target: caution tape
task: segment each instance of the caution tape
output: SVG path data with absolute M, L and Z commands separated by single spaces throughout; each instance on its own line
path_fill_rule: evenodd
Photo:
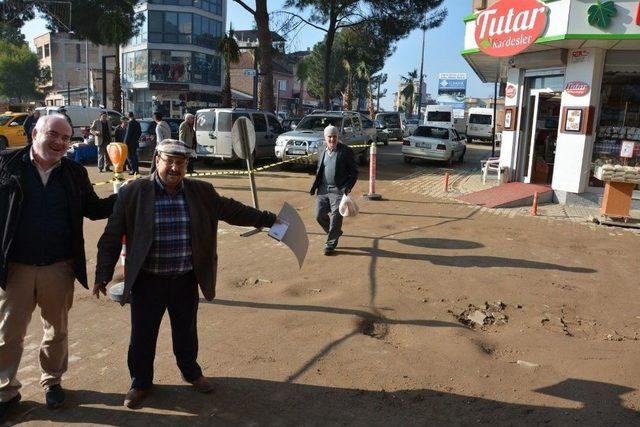
M 311 154 L 299 156 L 263 166 L 249 170 L 218 171 L 206 172 L 188 173 L 184 176 L 189 177 L 202 177 L 213 176 L 236 175 L 248 175 L 267 170 L 280 165 L 291 163 L 300 163 L 302 159 L 309 158 L 318 154 L 316 153 L 311 153 Z M 107 185 L 117 181 L 124 181 L 124 178 L 115 177 L 110 180 L 100 182 L 92 183 L 93 186 L 98 186 Z M 363 144 L 361 145 L 350 145 L 349 148 L 368 148 L 371 146 Z M 139 179 L 144 176 L 136 174 L 132 179 Z M 382 145 L 379 141 L 376 145 Z

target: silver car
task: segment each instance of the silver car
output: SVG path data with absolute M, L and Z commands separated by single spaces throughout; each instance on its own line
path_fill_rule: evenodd
M 324 144 L 324 130 L 329 124 L 339 128 L 341 142 L 350 146 L 355 146 L 354 151 L 359 157 L 361 164 L 366 164 L 368 160 L 369 147 L 376 139 L 376 131 L 374 122 L 356 112 L 325 112 L 315 113 L 305 116 L 298 124 L 295 130 L 282 134 L 276 139 L 275 154 L 279 160 L 298 159 L 297 163 L 313 164 L 317 162 L 317 152 Z
M 413 158 L 446 161 L 450 163 L 454 161 L 463 162 L 464 156 L 466 152 L 466 145 L 463 139 L 455 129 L 451 128 L 431 126 L 418 126 L 413 135 L 408 137 L 403 140 L 402 152 L 405 163 L 410 163 Z

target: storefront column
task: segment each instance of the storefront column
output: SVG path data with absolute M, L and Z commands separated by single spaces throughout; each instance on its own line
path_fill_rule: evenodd
M 600 95 L 606 50 L 597 48 L 583 49 L 569 50 L 565 76 L 565 84 L 572 82 L 584 82 L 591 86 L 590 92 L 583 96 L 573 96 L 566 91 L 562 92 L 560 126 L 557 142 L 552 186 L 561 203 L 566 202 L 566 193 L 581 193 L 587 190 L 589 179 L 592 153 L 595 136 L 595 126 L 600 106 Z M 593 123 L 591 133 L 586 135 L 568 132 L 564 132 L 562 125 L 565 107 L 588 107 L 592 105 L 592 118 Z
M 502 135 L 502 139 L 500 149 L 500 167 L 505 167 L 509 168 L 510 178 L 513 178 L 513 174 L 516 168 L 517 160 L 517 145 L 519 141 L 517 129 L 516 131 L 503 130 Z M 510 97 L 505 95 L 505 108 L 518 106 L 522 94 L 521 81 L 521 69 L 517 68 L 509 68 L 507 74 L 507 86 L 515 88 L 515 94 Z M 521 118 L 515 116 L 516 124 Z M 516 125 L 516 129 L 520 128 Z

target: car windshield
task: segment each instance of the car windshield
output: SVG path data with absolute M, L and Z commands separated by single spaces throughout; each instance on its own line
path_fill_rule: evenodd
M 342 128 L 342 122 L 343 120 L 341 116 L 305 116 L 299 123 L 296 128 L 296 130 L 304 130 L 323 131 L 327 126 L 332 125 L 340 129 Z
M 152 126 L 153 122 L 149 121 L 141 121 L 143 120 L 139 121 L 142 133 L 151 133 L 155 131 L 152 128 Z
M 417 137 L 425 137 L 439 139 L 449 139 L 449 130 L 447 129 L 428 126 L 419 126 L 416 130 L 413 135 Z
M 397 114 L 379 114 L 376 116 L 376 120 L 378 120 L 382 122 L 385 126 L 392 127 L 400 127 L 400 116 Z
M 451 120 L 451 112 L 445 111 L 431 111 L 427 113 L 427 121 L 438 122 L 450 122 Z
M 491 115 L 479 114 L 471 114 L 469 118 L 469 123 L 472 124 L 487 125 L 491 125 L 492 121 L 492 119 Z
M 1 115 L 0 118 L 0 126 L 2 126 L 8 123 L 13 117 L 14 116 L 8 115 Z
M 411 124 L 419 124 L 419 123 L 418 119 L 410 119 L 406 121 L 408 122 L 406 123 Z

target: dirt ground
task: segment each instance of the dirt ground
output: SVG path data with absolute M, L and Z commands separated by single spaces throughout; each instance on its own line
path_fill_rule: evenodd
M 640 236 L 627 231 L 561 222 L 543 222 L 525 217 L 507 218 L 454 202 L 422 198 L 390 183 L 422 168 L 438 166 L 427 163 L 403 164 L 398 143 L 380 148 L 378 188 L 385 200 L 376 202 L 359 199 L 361 215 L 346 222 L 336 257 L 322 256 L 324 237 L 314 218 L 314 198 L 307 193 L 313 177 L 306 170 L 271 170 L 257 176 L 261 208 L 277 211 L 286 200 L 297 209 L 307 225 L 311 245 L 303 268 L 299 269 L 292 253 L 264 233 L 247 238 L 239 237 L 244 229 L 220 224 L 217 298 L 212 304 L 202 300 L 199 311 L 200 362 L 206 375 L 218 385 L 215 394 L 199 395 L 182 381 L 172 353 L 168 319 L 165 315 L 157 350 L 154 391 L 140 411 L 123 408 L 122 399 L 130 384 L 126 363 L 129 329 L 129 309 L 106 299 L 95 300 L 78 285 L 70 320 L 70 367 L 63 384 L 69 395 L 64 409 L 48 411 L 39 385 L 38 346 L 42 333 L 37 311 L 30 325 L 19 376 L 23 384 L 23 402 L 7 424 L 154 425 L 541 425 L 640 425 L 640 250 Z M 210 179 L 220 193 L 250 204 L 247 177 L 229 176 Z M 95 265 L 96 243 L 106 221 L 86 222 L 85 236 L 91 277 Z M 363 168 L 354 194 L 366 193 L 368 172 Z M 474 147 L 467 158 L 474 162 L 487 151 Z M 488 325 L 464 324 L 466 314 Z M 92 180 L 105 179 L 90 166 Z M 107 195 L 108 185 L 97 189 Z

